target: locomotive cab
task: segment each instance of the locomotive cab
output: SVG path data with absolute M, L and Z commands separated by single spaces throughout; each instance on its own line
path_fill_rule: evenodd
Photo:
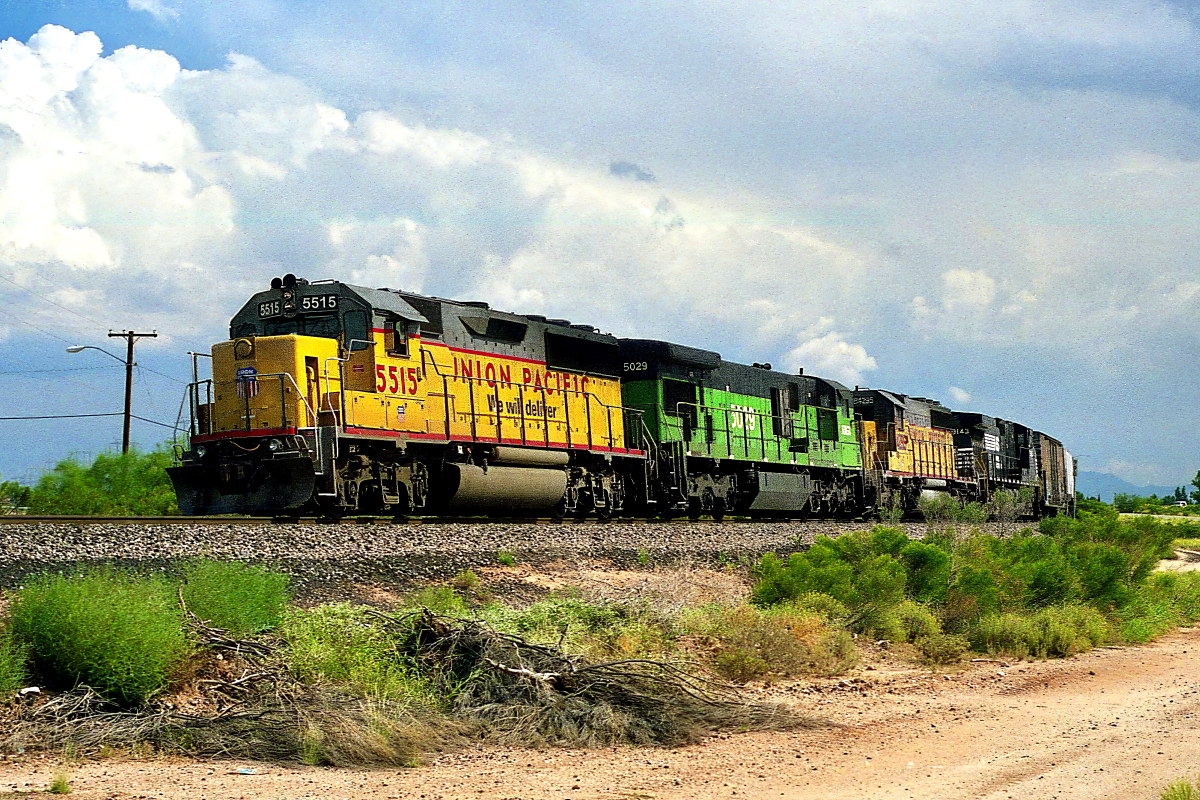
M 271 289 L 255 294 L 230 321 L 230 339 L 212 347 L 212 378 L 189 386 L 193 423 L 191 447 L 170 472 L 184 514 L 270 512 L 298 509 L 315 495 L 335 493 L 332 465 L 340 432 L 367 429 L 378 435 L 425 430 L 424 415 L 425 392 L 420 376 L 420 325 L 427 319 L 394 293 L 330 282 L 311 283 L 289 276 L 274 281 Z

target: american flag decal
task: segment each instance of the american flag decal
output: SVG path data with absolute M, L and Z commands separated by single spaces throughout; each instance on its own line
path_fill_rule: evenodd
M 352 365 L 352 371 L 356 373 L 360 373 L 364 372 L 364 365 L 360 364 Z
M 235 384 L 236 395 L 240 399 L 247 399 L 257 396 L 259 389 L 257 378 L 256 379 L 257 371 L 254 367 L 244 367 L 238 369 Z

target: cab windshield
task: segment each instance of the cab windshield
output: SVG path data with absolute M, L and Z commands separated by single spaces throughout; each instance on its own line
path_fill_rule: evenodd
M 286 335 L 291 334 L 330 338 L 337 338 L 340 332 L 340 325 L 336 314 L 299 317 L 289 319 L 270 320 L 265 322 L 263 335 L 268 336 Z

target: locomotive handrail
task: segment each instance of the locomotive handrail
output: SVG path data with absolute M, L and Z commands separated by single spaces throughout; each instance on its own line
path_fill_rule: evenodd
M 281 427 L 287 427 L 287 413 L 283 393 L 286 388 L 284 378 L 294 388 L 297 397 L 303 405 L 312 421 L 312 427 L 316 427 L 319 421 L 317 412 L 301 390 L 293 375 L 287 372 L 256 374 L 254 380 L 262 380 L 268 378 L 279 378 Z M 213 386 L 226 383 L 235 387 L 240 383 L 249 383 L 249 380 L 236 379 L 229 382 L 219 382 L 214 379 L 207 379 L 188 384 L 188 390 L 193 400 L 192 413 L 191 435 L 206 435 L 199 429 L 199 389 L 201 385 L 207 386 L 209 390 L 209 401 L 206 405 L 212 405 L 211 390 Z M 214 419 L 211 411 L 208 418 L 208 435 L 213 433 Z M 317 450 L 319 455 L 320 447 L 318 442 Z

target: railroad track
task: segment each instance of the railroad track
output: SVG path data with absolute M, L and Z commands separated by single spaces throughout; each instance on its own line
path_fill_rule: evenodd
M 0 524 L 78 524 L 217 525 L 317 524 L 344 525 L 438 524 L 579 525 L 662 524 L 678 524 L 702 521 L 711 524 L 730 524 L 792 521 L 787 519 L 756 520 L 747 518 L 726 518 L 718 523 L 710 519 L 694 520 L 684 517 L 670 519 L 625 517 L 605 520 L 589 519 L 585 520 L 542 518 L 504 517 L 453 517 L 447 516 L 433 517 L 349 516 L 337 518 L 316 517 L 170 516 L 103 516 L 81 515 L 0 515 Z

